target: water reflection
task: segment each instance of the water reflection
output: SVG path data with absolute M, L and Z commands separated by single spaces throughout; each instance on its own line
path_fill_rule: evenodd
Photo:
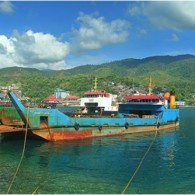
M 175 165 L 175 154 L 177 149 L 178 137 L 177 139 L 177 134 L 174 130 L 174 132 L 169 132 L 168 134 L 164 134 L 164 135 L 159 137 L 159 139 L 160 153 L 161 159 L 162 157 L 164 161 L 162 162 L 166 163 L 167 162 L 170 167 L 176 166 Z

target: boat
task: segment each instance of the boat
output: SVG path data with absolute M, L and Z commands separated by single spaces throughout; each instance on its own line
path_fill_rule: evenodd
M 117 95 L 114 95 L 105 91 L 106 90 L 97 90 L 97 77 L 95 77 L 94 82 L 94 86 L 93 90 L 85 92 L 83 98 L 82 96 L 80 106 L 83 111 L 83 113 L 90 115 L 109 115 L 114 116 L 118 111 Z
M 98 115 L 94 116 L 78 114 L 77 116 L 71 117 L 63 113 L 56 109 L 38 108 L 27 108 L 19 101 L 13 92 L 8 92 L 8 96 L 16 109 L 24 125 L 10 128 L 9 132 L 13 131 L 23 131 L 28 130 L 34 135 L 48 141 L 72 140 L 106 136 L 123 135 L 131 133 L 158 131 L 172 128 L 176 128 L 179 124 L 179 109 L 175 105 L 175 95 L 173 91 L 168 95 L 138 94 L 128 95 L 124 96 L 124 102 L 119 104 L 119 109 L 117 115 L 113 116 L 102 116 Z M 0 133 L 8 132 L 7 128 L 0 126 Z M 2 129 L 6 129 L 6 132 Z

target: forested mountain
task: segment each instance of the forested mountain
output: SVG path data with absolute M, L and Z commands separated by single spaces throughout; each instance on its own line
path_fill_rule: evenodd
M 92 78 L 97 75 L 98 79 L 98 85 L 99 89 L 105 89 L 111 92 L 118 93 L 109 83 L 111 82 L 128 86 L 131 86 L 133 81 L 137 86 L 141 85 L 147 88 L 149 75 L 151 75 L 153 82 L 153 86 L 175 90 L 178 98 L 181 99 L 192 99 L 192 97 L 195 93 L 195 56 L 191 55 L 181 55 L 177 56 L 157 56 L 140 59 L 127 59 L 96 65 L 85 65 L 66 70 L 56 71 L 42 71 L 35 69 L 15 67 L 0 69 L 0 86 L 10 85 L 14 83 L 21 87 L 23 94 L 32 98 L 43 98 L 53 93 L 55 88 L 61 88 L 67 90 L 76 95 L 82 95 L 86 91 L 91 89 L 92 85 Z

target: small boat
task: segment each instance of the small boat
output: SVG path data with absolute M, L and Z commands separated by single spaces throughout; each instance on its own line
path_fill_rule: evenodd
M 124 97 L 125 102 L 119 104 L 118 114 L 114 116 L 100 116 L 80 115 L 71 117 L 63 113 L 56 109 L 38 108 L 26 108 L 17 98 L 13 92 L 8 92 L 8 95 L 21 118 L 24 124 L 23 128 L 18 126 L 18 131 L 25 131 L 25 127 L 34 135 L 35 135 L 49 141 L 68 140 L 73 140 L 105 136 L 122 135 L 138 132 L 145 132 L 175 128 L 179 125 L 179 109 L 175 107 L 175 95 L 172 91 L 169 96 L 151 95 L 128 95 Z M 13 127 L 13 131 L 17 131 L 17 127 Z M 0 126 L 0 133 L 4 133 L 2 129 Z M 9 132 L 12 132 L 11 128 Z

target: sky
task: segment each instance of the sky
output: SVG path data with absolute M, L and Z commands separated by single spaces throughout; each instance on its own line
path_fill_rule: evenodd
M 0 68 L 12 67 L 15 66 L 29 68 L 34 68 L 42 70 L 47 69 L 56 70 L 67 69 L 82 65 L 90 64 L 94 65 L 112 61 L 130 58 L 141 59 L 147 57 L 156 56 L 190 54 L 195 55 L 195 1 L 0 1 Z

